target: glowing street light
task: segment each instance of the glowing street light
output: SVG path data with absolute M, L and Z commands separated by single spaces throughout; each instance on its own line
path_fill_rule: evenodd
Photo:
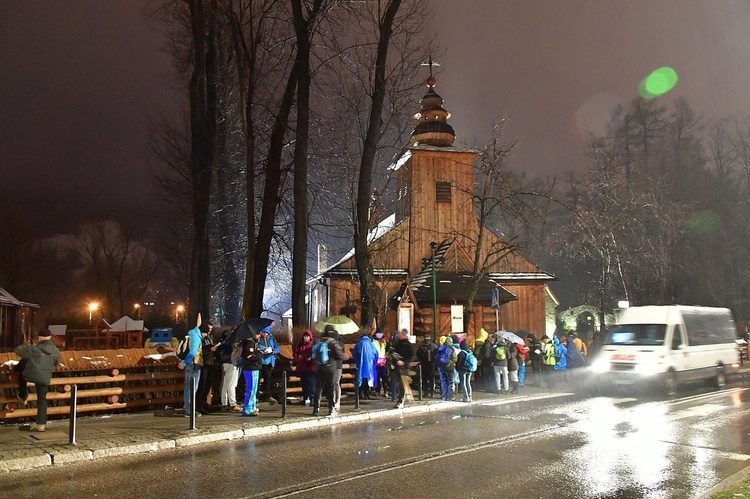
M 184 306 L 182 305 L 178 305 L 175 310 L 175 322 L 179 322 L 179 316 L 184 310 Z
M 92 325 L 92 322 L 93 312 L 99 309 L 99 304 L 95 302 L 91 302 L 88 306 L 89 312 L 89 325 Z
M 134 306 L 136 319 L 140 319 L 140 305 L 139 303 L 135 303 Z

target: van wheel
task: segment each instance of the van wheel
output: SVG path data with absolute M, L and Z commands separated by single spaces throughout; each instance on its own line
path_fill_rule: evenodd
M 669 396 L 673 396 L 677 394 L 677 386 L 678 388 L 677 375 L 673 370 L 668 371 L 664 380 L 664 391 L 665 395 Z
M 726 375 L 725 375 L 723 367 L 719 367 L 716 375 L 714 378 L 714 387 L 718 389 L 725 387 L 726 383 Z

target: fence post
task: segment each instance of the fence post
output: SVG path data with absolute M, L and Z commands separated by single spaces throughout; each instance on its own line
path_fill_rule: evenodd
M 282 408 L 282 418 L 285 418 L 286 414 L 287 406 L 287 389 L 288 381 L 286 368 L 282 372 L 282 402 L 281 400 Z
M 422 397 L 423 377 L 423 373 L 421 363 L 417 363 L 418 385 L 418 401 L 422 402 Z
M 189 418 L 189 430 L 196 430 L 195 419 L 195 408 L 196 386 L 195 377 L 191 376 L 190 379 L 190 392 L 189 401 L 190 405 Z
M 355 395 L 355 409 L 359 409 L 360 403 L 360 388 L 358 378 L 359 380 L 358 369 L 355 365 L 354 375 Z
M 76 445 L 76 433 L 77 411 L 77 385 L 73 384 L 71 387 L 70 418 L 69 423 L 69 445 Z

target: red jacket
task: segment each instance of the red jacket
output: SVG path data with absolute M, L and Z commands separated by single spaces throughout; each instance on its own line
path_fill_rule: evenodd
M 525 361 L 527 360 L 527 356 L 529 351 L 529 348 L 524 344 L 522 344 L 516 343 L 516 347 L 521 355 L 522 360 Z

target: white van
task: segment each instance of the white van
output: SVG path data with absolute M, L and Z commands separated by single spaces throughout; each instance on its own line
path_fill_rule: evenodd
M 633 307 L 625 309 L 620 316 L 615 327 L 605 335 L 599 354 L 591 367 L 592 371 L 617 384 L 624 383 L 663 388 L 668 394 L 673 394 L 681 383 L 699 380 L 711 380 L 716 387 L 724 386 L 727 375 L 737 372 L 740 364 L 735 324 L 730 310 L 725 308 L 671 305 Z

